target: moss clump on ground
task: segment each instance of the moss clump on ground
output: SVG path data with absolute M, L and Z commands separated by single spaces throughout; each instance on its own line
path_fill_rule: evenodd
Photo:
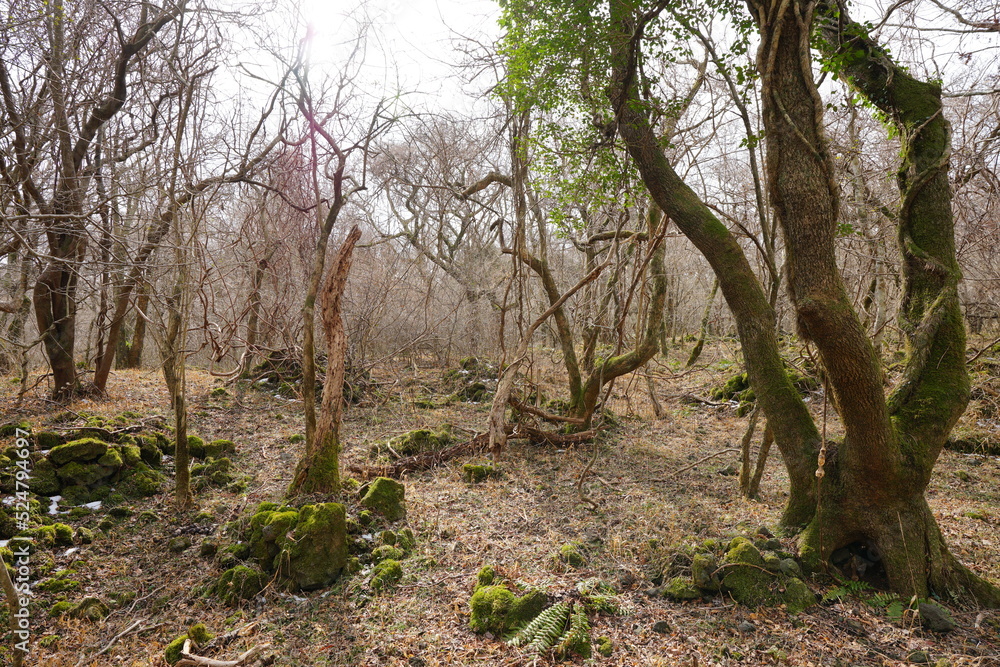
M 37 449 L 44 451 L 53 449 L 63 443 L 63 437 L 54 432 L 45 431 L 34 434 L 34 438 Z
M 49 452 L 48 459 L 56 466 L 62 466 L 71 462 L 85 463 L 97 460 L 107 453 L 109 444 L 95 438 L 81 438 L 55 447 Z
M 749 539 L 738 537 L 731 542 L 724 560 L 725 575 L 722 580 L 722 588 L 727 591 L 740 603 L 750 607 L 785 605 L 790 613 L 798 613 L 816 603 L 816 598 L 801 579 L 767 571 L 765 558 Z
M 194 489 L 199 490 L 211 487 L 218 488 L 227 486 L 235 481 L 232 461 L 228 458 L 218 458 L 208 457 L 206 462 L 192 466 L 191 473 Z
M 553 555 L 554 560 L 570 567 L 581 567 L 588 561 L 581 551 L 581 545 L 577 542 L 571 542 L 561 546 L 557 552 Z
M 373 569 L 369 584 L 374 591 L 382 591 L 387 590 L 395 586 L 402 577 L 402 566 L 397 560 L 391 559 L 386 559 L 378 563 Z
M 700 589 L 693 585 L 688 577 L 674 577 L 667 581 L 664 585 L 661 590 L 662 595 L 671 600 L 679 602 L 699 599 L 703 596 Z
M 238 606 L 242 601 L 252 599 L 260 593 L 267 586 L 268 578 L 262 571 L 247 566 L 239 565 L 225 571 L 209 590 L 209 594 L 217 598 L 225 604 L 232 607 Z
M 161 472 L 154 470 L 144 463 L 140 462 L 133 468 L 125 472 L 121 483 L 118 488 L 123 495 L 129 498 L 149 497 L 158 494 L 166 481 L 166 477 Z
M 542 612 L 547 603 L 547 596 L 541 591 L 533 590 L 522 596 L 515 596 L 505 585 L 480 586 L 469 601 L 471 613 L 469 623 L 472 630 L 478 633 L 489 632 L 500 637 L 526 625 Z
M 298 522 L 291 536 L 284 544 L 280 555 L 282 570 L 300 590 L 312 590 L 326 586 L 336 581 L 345 567 L 347 558 L 346 531 L 346 507 L 338 503 L 321 503 L 314 505 L 306 505 L 300 509 Z
M 220 459 L 226 455 L 230 455 L 236 453 L 236 446 L 231 440 L 225 439 L 218 439 L 207 443 L 204 447 L 204 458 L 211 458 Z
M 379 513 L 391 522 L 399 520 L 406 516 L 405 501 L 405 487 L 398 481 L 380 476 L 371 483 L 367 492 L 360 502 L 363 506 Z
M 54 603 L 47 614 L 51 617 L 57 617 L 67 613 L 74 607 L 73 603 L 65 600 Z
M 73 618 L 95 621 L 103 620 L 111 611 L 104 602 L 95 597 L 87 597 L 69 610 L 68 615 Z
M 500 477 L 501 473 L 491 462 L 484 464 L 467 464 L 463 465 L 463 481 L 472 484 L 479 483 L 488 479 Z
M 481 568 L 477 574 L 477 579 L 474 590 L 474 591 L 478 591 L 481 587 L 490 586 L 497 582 L 498 578 L 494 569 L 491 565 L 486 565 Z
M 205 457 L 205 443 L 203 439 L 196 435 L 189 435 L 187 438 L 189 456 L 193 458 L 204 459 Z
M 374 457 L 386 455 L 404 457 L 424 452 L 440 450 L 452 443 L 453 438 L 450 424 L 443 424 L 435 430 L 425 429 L 416 429 L 392 438 L 386 444 L 376 443 L 370 449 L 370 455 Z

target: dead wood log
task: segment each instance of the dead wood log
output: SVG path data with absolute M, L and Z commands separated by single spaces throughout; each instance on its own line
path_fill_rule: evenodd
M 191 649 L 191 639 L 186 639 L 181 652 L 181 660 L 176 663 L 175 667 L 239 667 L 248 663 L 256 658 L 258 654 L 270 646 L 269 644 L 265 644 L 253 647 L 233 660 L 218 660 L 200 656 L 190 653 Z
M 489 434 L 479 434 L 469 440 L 440 450 L 416 454 L 387 464 L 374 466 L 355 464 L 347 466 L 349 471 L 357 477 L 364 480 L 380 477 L 399 478 L 406 474 L 435 467 L 462 456 L 480 453 L 489 446 Z M 557 433 L 522 424 L 507 424 L 504 430 L 508 440 L 527 440 L 539 445 L 546 445 L 564 447 L 581 444 L 589 441 L 596 436 L 598 430 L 594 429 L 571 434 Z

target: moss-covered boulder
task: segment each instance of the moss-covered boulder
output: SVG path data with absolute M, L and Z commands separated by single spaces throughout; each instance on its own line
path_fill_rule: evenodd
M 392 453 L 402 457 L 410 456 L 423 452 L 439 450 L 451 444 L 453 438 L 450 424 L 443 424 L 435 430 L 427 429 L 416 429 L 390 439 L 385 445 L 379 444 L 373 445 L 370 453 L 374 456 Z
M 710 592 L 717 592 L 721 586 L 718 570 L 719 570 L 717 559 L 713 553 L 699 553 L 694 556 L 692 560 L 691 569 L 692 574 L 691 578 L 694 585 L 703 590 Z
M 672 578 L 665 583 L 661 590 L 661 594 L 670 600 L 680 602 L 702 598 L 702 591 L 697 587 L 692 584 L 690 578 L 680 576 Z
M 373 569 L 369 584 L 374 591 L 384 591 L 393 587 L 399 582 L 403 574 L 402 567 L 398 560 L 390 559 L 385 559 L 378 563 Z
M 96 461 L 106 454 L 110 445 L 98 439 L 89 437 L 79 439 L 54 447 L 49 453 L 48 458 L 55 466 L 59 467 L 71 462 L 87 463 Z
M 268 572 L 274 572 L 277 566 L 276 560 L 290 531 L 297 525 L 299 518 L 299 512 L 293 508 L 277 506 L 271 503 L 261 505 L 251 519 L 249 529 L 250 533 L 249 542 L 250 552 L 252 556 L 263 569 Z
M 474 484 L 482 482 L 488 479 L 500 477 L 502 473 L 491 463 L 483 464 L 466 464 L 462 466 L 463 476 L 463 480 L 467 483 Z
M 125 497 L 130 498 L 150 497 L 159 493 L 166 481 L 165 475 L 159 471 L 154 470 L 144 463 L 140 462 L 133 468 L 124 473 L 118 489 Z
M 33 434 L 37 449 L 44 451 L 50 450 L 58 446 L 63 443 L 63 437 L 57 433 L 49 431 L 44 431 Z
M 378 477 L 371 483 L 366 494 L 361 500 L 361 505 L 377 512 L 386 518 L 389 522 L 400 520 L 406 516 L 405 499 L 405 488 L 403 484 L 395 480 L 383 477 Z
M 209 594 L 231 607 L 237 606 L 243 601 L 252 599 L 265 589 L 268 582 L 268 576 L 261 571 L 247 566 L 239 565 L 226 570 L 209 590 Z
M 215 458 L 209 457 L 205 462 L 191 467 L 191 476 L 194 488 L 198 490 L 210 487 L 221 488 L 235 481 L 235 476 L 232 461 L 228 458 Z
M 526 625 L 543 611 L 547 604 L 548 598 L 542 591 L 533 590 L 522 596 L 515 596 L 504 584 L 479 587 L 470 599 L 470 628 L 477 633 L 490 632 L 498 636 L 503 636 Z
M 65 486 L 77 485 L 87 487 L 92 487 L 112 478 L 120 468 L 111 468 L 95 463 L 83 463 L 72 461 L 58 468 L 56 473 L 61 483 Z
M 32 492 L 42 496 L 49 496 L 58 494 L 62 484 L 57 474 L 56 469 L 49 458 L 43 458 L 35 463 L 31 475 L 31 480 L 30 485 Z
M 798 613 L 816 603 L 816 597 L 800 579 L 768 571 L 764 557 L 751 541 L 742 537 L 737 537 L 731 542 L 724 560 L 725 575 L 722 581 L 722 588 L 727 591 L 740 603 L 750 607 L 785 605 L 789 613 Z
M 144 436 L 137 440 L 137 445 L 139 449 L 141 459 L 146 464 L 152 467 L 159 467 L 162 463 L 162 458 L 163 454 L 159 447 L 156 445 L 155 438 Z
M 92 621 L 98 621 L 104 619 L 110 612 L 108 605 L 96 597 L 87 597 L 69 610 L 68 614 L 70 617 Z
M 225 439 L 216 439 L 204 445 L 204 458 L 212 458 L 219 459 L 225 456 L 235 454 L 236 450 L 236 446 L 231 440 Z
M 188 452 L 190 457 L 201 459 L 205 459 L 205 443 L 203 439 L 196 435 L 189 435 L 187 439 L 188 441 Z
M 347 559 L 346 522 L 346 507 L 338 503 L 321 503 L 314 505 L 306 505 L 300 509 L 298 522 L 289 539 L 285 541 L 281 555 L 281 573 L 286 576 L 301 590 L 312 590 L 330 585 L 339 577 L 345 566 Z
M 371 551 L 371 559 L 373 563 L 377 563 L 387 559 L 396 560 L 403 560 L 406 556 L 405 552 L 401 549 L 395 546 L 389 545 L 382 545 Z

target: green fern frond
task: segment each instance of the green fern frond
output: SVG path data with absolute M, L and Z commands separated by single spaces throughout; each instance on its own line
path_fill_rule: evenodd
M 541 652 L 550 648 L 561 635 L 569 617 L 570 609 L 566 604 L 560 602 L 544 610 L 524 628 L 515 634 L 509 643 L 515 646 L 527 645 L 530 649 Z
M 560 637 L 559 642 L 555 647 L 554 654 L 563 659 L 573 652 L 585 658 L 590 657 L 591 651 L 590 626 L 585 609 L 577 605 L 571 616 L 569 629 Z

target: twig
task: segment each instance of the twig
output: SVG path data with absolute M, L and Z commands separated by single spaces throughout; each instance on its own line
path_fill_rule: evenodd
M 683 472 L 684 472 L 697 466 L 706 461 L 728 453 L 739 453 L 740 449 L 729 448 L 709 455 L 689 465 L 675 471 L 666 478 L 662 479 L 650 480 L 657 482 L 661 482 L 669 480 Z
M 77 662 L 75 667 L 80 667 L 94 658 L 109 651 L 116 642 L 124 636 L 132 632 L 135 628 L 143 623 L 144 619 L 139 619 L 133 623 L 123 631 L 116 635 L 101 649 L 95 653 L 82 658 Z
M 190 640 L 186 640 L 184 648 L 181 653 L 182 659 L 176 663 L 176 667 L 237 667 L 256 657 L 260 652 L 270 647 L 269 643 L 253 647 L 239 656 L 234 660 L 217 660 L 188 653 Z

